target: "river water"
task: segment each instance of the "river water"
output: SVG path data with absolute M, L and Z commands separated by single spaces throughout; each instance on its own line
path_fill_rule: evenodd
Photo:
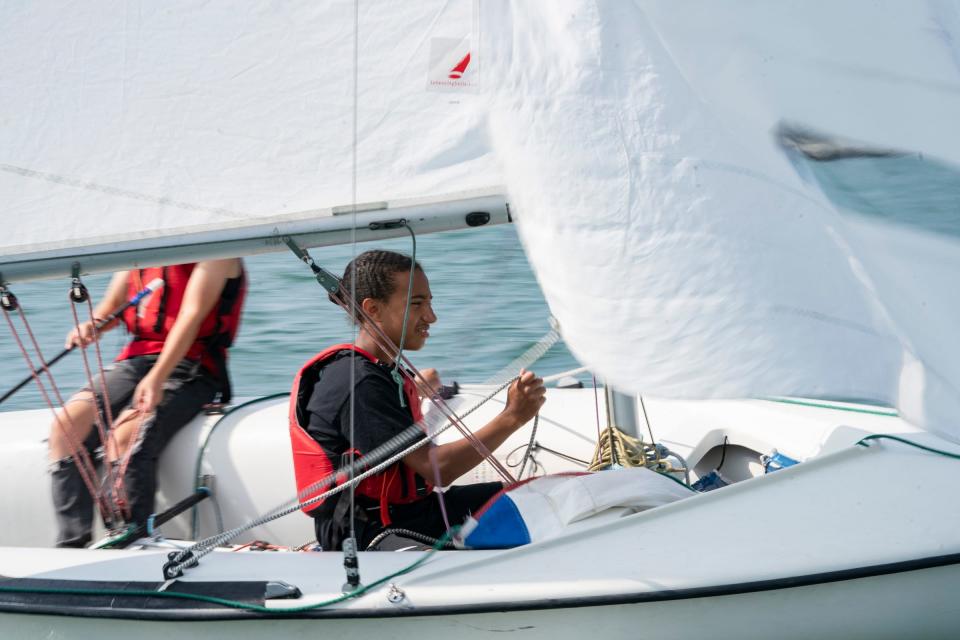
M 549 312 L 512 224 L 418 237 L 417 257 L 430 279 L 438 321 L 424 350 L 408 353 L 416 367 L 437 367 L 445 381 L 476 382 L 487 380 L 549 331 Z M 250 287 L 240 333 L 229 358 L 235 396 L 246 397 L 288 391 L 295 373 L 307 358 L 330 344 L 351 341 L 352 330 L 343 311 L 329 302 L 307 267 L 289 253 L 276 253 L 246 258 Z M 14 288 L 47 359 L 62 350 L 64 337 L 73 325 L 67 280 L 21 284 Z M 7 325 L 0 328 L 0 395 L 29 373 Z M 86 382 L 80 356 L 73 353 L 53 368 L 56 382 L 65 396 Z M 579 366 L 562 343 L 554 346 L 533 368 L 539 373 L 551 374 Z M 311 252 L 320 265 L 339 275 L 353 254 L 352 246 L 318 248 Z M 47 406 L 32 383 L 0 406 L 0 411 Z M 103 336 L 104 358 L 113 359 L 128 338 L 120 328 Z M 411 241 L 407 238 L 356 245 L 358 252 L 374 247 L 411 253 Z M 109 275 L 90 276 L 84 280 L 96 300 L 109 282 Z

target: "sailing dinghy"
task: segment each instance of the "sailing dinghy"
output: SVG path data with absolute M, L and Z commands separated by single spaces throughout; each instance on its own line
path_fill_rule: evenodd
M 358 553 L 362 587 L 344 592 L 343 554 L 310 550 L 310 522 L 296 512 L 283 398 L 254 400 L 225 415 L 198 418 L 167 448 L 161 465 L 161 507 L 178 502 L 205 481 L 216 498 L 117 549 L 52 550 L 43 466 L 48 410 L 0 413 L 6 442 L 0 569 L 0 630 L 9 635 L 165 637 L 173 632 L 229 638 L 308 634 L 483 637 L 507 631 L 564 639 L 595 631 L 614 637 L 661 634 L 677 637 L 950 637 L 960 620 L 952 595 L 960 584 L 960 516 L 949 506 L 960 453 L 960 346 L 951 337 L 958 309 L 952 288 L 960 275 L 959 131 L 952 121 L 960 109 L 960 3 L 830 5 L 741 3 L 426 1 L 253 4 L 241 11 L 225 3 L 3 6 L 0 51 L 0 185 L 5 209 L 0 281 L 11 294 L 18 282 L 161 264 L 368 240 L 514 221 L 566 344 L 612 390 L 551 389 L 534 438 L 522 430 L 505 450 L 530 444 L 534 473 L 573 471 L 608 434 L 606 470 L 593 474 L 621 489 L 638 476 L 619 453 L 636 442 L 608 431 L 596 442 L 597 415 L 639 439 L 640 465 L 660 468 L 685 495 L 658 505 L 598 493 L 597 508 L 511 548 Z M 461 421 L 470 428 L 496 410 L 498 380 L 468 391 L 493 398 Z M 450 406 L 463 413 L 476 402 L 463 393 Z M 290 508 L 285 520 L 262 517 Z

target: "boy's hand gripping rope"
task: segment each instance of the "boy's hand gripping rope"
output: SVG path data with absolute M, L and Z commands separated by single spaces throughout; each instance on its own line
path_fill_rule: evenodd
M 144 298 L 164 285 L 163 279 L 157 278 L 152 281 L 143 289 L 105 318 L 96 322 L 95 329 L 98 332 L 115 320 L 128 308 L 137 305 Z M 0 399 L 1 404 L 34 379 L 47 368 L 51 367 L 74 350 L 74 345 L 64 349 L 58 354 L 38 368 L 30 366 L 31 374 L 27 376 L 16 385 L 5 393 Z M 4 294 L 16 304 L 16 297 L 8 291 Z

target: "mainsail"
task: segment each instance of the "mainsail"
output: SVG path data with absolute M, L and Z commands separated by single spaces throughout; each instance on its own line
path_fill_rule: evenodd
M 933 224 L 916 224 L 909 206 L 851 200 L 849 167 L 866 158 L 877 175 L 889 175 L 887 159 L 917 158 L 920 175 L 938 174 L 948 188 L 960 162 L 960 2 L 748 2 L 431 0 L 359 2 L 230 3 L 5 4 L 0 9 L 0 189 L 3 211 L 0 269 L 5 278 L 44 275 L 44 256 L 89 264 L 91 252 L 108 251 L 134 265 L 144 251 L 198 237 L 192 257 L 270 249 L 262 234 L 318 231 L 355 203 L 439 202 L 476 189 L 497 196 L 505 220 L 502 183 L 518 216 L 521 236 L 553 312 L 573 353 L 601 376 L 624 390 L 678 397 L 795 395 L 865 399 L 895 404 L 909 420 L 960 439 L 960 342 L 949 339 L 960 310 L 954 291 L 960 272 L 955 198 L 920 198 Z M 932 188 L 922 177 L 913 188 Z
M 0 271 L 9 280 L 68 273 L 71 261 L 78 258 L 84 271 L 118 268 L 147 260 L 190 259 L 167 249 L 188 243 L 198 245 L 193 257 L 260 251 L 283 245 L 263 240 L 264 235 L 342 229 L 352 205 L 379 212 L 412 201 L 419 207 L 499 194 L 500 221 L 506 221 L 499 168 L 484 142 L 485 117 L 473 91 L 480 69 L 468 56 L 478 34 L 474 3 L 433 0 L 414 3 L 370 2 L 198 3 L 182 1 L 163 2 L 3 4 L 0 8 L 0 196 L 3 206 Z M 96 261 L 89 256 L 124 253 L 125 259 Z M 386 211 L 380 218 L 401 217 Z

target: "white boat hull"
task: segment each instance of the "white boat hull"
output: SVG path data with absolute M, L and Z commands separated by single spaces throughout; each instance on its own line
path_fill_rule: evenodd
M 839 637 L 851 639 L 955 638 L 958 621 L 955 593 L 960 580 L 960 564 L 948 566 L 792 588 L 772 588 L 741 593 L 695 597 L 638 594 L 632 603 L 630 594 L 609 599 L 621 602 L 608 604 L 544 602 L 523 610 L 524 603 L 505 603 L 503 609 L 435 611 L 428 615 L 399 611 L 365 612 L 320 612 L 292 617 L 226 612 L 229 617 L 212 616 L 207 610 L 159 619 L 137 619 L 133 628 L 128 617 L 109 617 L 3 613 L 0 617 L 0 637 L 24 637 L 128 639 L 133 629 L 140 640 L 169 639 L 171 632 L 210 640 L 276 637 L 333 637 L 343 640 L 367 640 L 372 637 L 433 639 L 438 638 L 486 638 L 511 631 L 521 637 L 581 640 L 585 634 L 614 639 L 659 638 L 693 639 L 710 638 L 766 639 L 772 637 L 791 639 Z
M 287 395 L 243 402 L 227 415 L 199 416 L 177 434 L 161 455 L 156 508 L 159 512 L 194 492 L 196 482 L 210 486 L 215 499 L 199 505 L 196 531 L 191 513 L 165 524 L 162 532 L 173 539 L 202 538 L 246 523 L 295 496 L 296 490 L 287 425 Z M 0 421 L 7 443 L 0 453 L 0 465 L 15 490 L 0 493 L 0 512 L 7 515 L 0 524 L 0 545 L 41 547 L 54 545 L 56 530 L 50 495 L 46 439 L 52 417 L 47 409 L 0 413 Z M 543 411 L 536 441 L 551 449 L 589 460 L 596 441 L 596 411 L 593 389 L 550 389 L 550 403 Z M 262 540 L 293 546 L 307 542 L 314 536 L 311 518 L 294 515 L 255 528 L 235 540 L 240 543 Z M 499 394 L 464 421 L 472 430 L 481 427 L 505 406 L 505 393 Z M 584 468 L 543 450 L 537 452 L 538 475 Z M 523 456 L 520 450 L 507 460 L 508 453 L 528 443 L 531 424 L 511 437 L 496 453 L 506 462 L 516 465 Z M 499 480 L 491 465 L 483 464 L 461 478 L 460 483 Z M 461 396 L 468 408 L 492 390 L 481 386 L 466 386 Z M 441 441 L 460 437 L 454 428 L 441 436 Z M 603 412 L 603 389 L 597 394 Z
M 282 637 L 319 633 L 345 639 L 379 633 L 387 637 L 480 637 L 511 630 L 534 637 L 564 638 L 599 632 L 608 637 L 867 638 L 950 637 L 960 625 L 960 609 L 954 602 L 960 579 L 960 518 L 946 489 L 954 484 L 959 461 L 889 440 L 856 447 L 861 437 L 877 432 L 898 433 L 911 440 L 958 454 L 960 446 L 915 430 L 887 411 L 841 405 L 758 401 L 691 402 L 647 400 L 644 405 L 657 439 L 687 458 L 696 476 L 720 464 L 722 442 L 729 442 L 723 474 L 743 482 L 639 513 L 614 509 L 572 525 L 544 541 L 504 551 L 439 552 L 416 570 L 389 580 L 399 598 L 390 599 L 391 586 L 385 583 L 355 598 L 310 611 L 281 611 L 338 597 L 344 577 L 340 553 L 214 551 L 168 590 L 178 594 L 187 583 L 284 582 L 301 589 L 300 599 L 266 601 L 273 614 L 161 598 L 128 600 L 116 593 L 101 607 L 80 598 L 77 608 L 51 594 L 0 594 L 0 635 L 78 637 L 161 636 L 177 630 L 211 638 Z M 226 527 L 276 506 L 293 491 L 283 400 L 243 408 L 214 431 L 201 464 L 213 482 Z M 161 568 L 172 546 L 140 550 L 108 551 L 0 547 L 0 570 L 6 587 L 28 584 L 17 579 L 68 581 L 53 584 L 102 589 L 105 581 L 143 583 L 152 591 L 161 581 Z M 592 390 L 550 390 L 554 414 L 544 415 L 537 440 L 574 455 L 585 453 L 568 449 L 595 430 Z M 182 498 L 192 486 L 197 449 L 210 425 L 201 422 L 180 435 L 165 454 L 162 480 L 165 501 Z M 361 578 L 369 584 L 415 562 L 421 552 L 360 554 Z M 290 545 L 310 539 L 309 519 L 296 514 L 247 535 Z M 764 476 L 754 454 L 777 448 L 804 463 Z M 215 518 L 202 512 L 201 533 L 206 536 Z M 163 531 L 189 530 L 185 517 Z M 7 521 L 3 536 L 19 535 Z M 515 436 L 520 444 L 530 437 L 526 430 Z

